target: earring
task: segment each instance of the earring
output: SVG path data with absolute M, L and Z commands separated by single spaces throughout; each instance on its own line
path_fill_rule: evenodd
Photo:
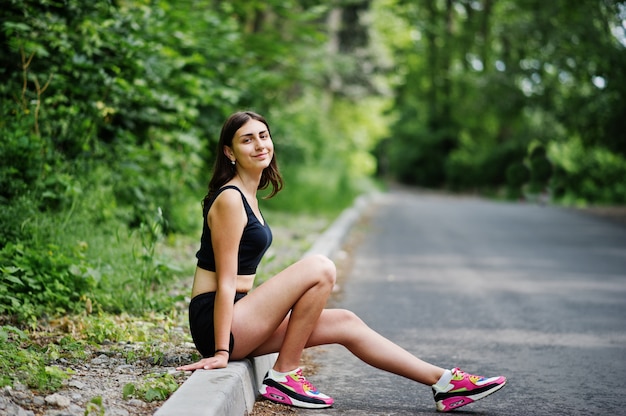
M 231 160 L 231 164 L 234 165 L 236 164 L 236 161 L 235 160 Z

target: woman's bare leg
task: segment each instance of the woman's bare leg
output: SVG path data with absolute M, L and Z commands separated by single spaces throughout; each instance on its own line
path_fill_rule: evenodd
M 357 316 L 351 311 L 340 309 L 324 309 L 305 347 L 332 344 L 339 344 L 345 347 L 361 360 L 374 367 L 399 375 L 426 385 L 434 385 L 444 373 L 444 369 L 421 360 L 401 347 L 382 336 L 368 326 Z M 284 330 L 287 325 L 283 323 L 271 338 L 254 352 L 253 355 L 261 355 L 275 351 L 282 343 Z
M 274 367 L 278 371 L 290 371 L 299 366 L 302 352 L 317 324 L 335 282 L 336 273 L 334 264 L 324 256 L 308 256 L 262 284 L 235 305 L 232 328 L 235 339 L 235 346 L 231 355 L 231 359 L 239 359 L 246 356 L 263 344 L 280 328 L 281 340 L 280 344 L 274 344 L 279 355 Z M 288 314 L 290 319 L 285 320 Z
M 280 352 L 274 368 L 278 371 L 290 371 L 299 366 L 303 348 L 329 344 L 341 344 L 360 359 L 370 365 L 428 385 L 435 384 L 443 373 L 443 369 L 423 361 L 371 329 L 352 312 L 340 309 L 323 309 L 335 283 L 335 268 L 331 261 L 321 256 L 310 256 L 294 264 L 258 287 L 235 305 L 232 329 L 236 342 L 230 359 L 240 359 L 250 355 L 261 355 L 274 352 Z

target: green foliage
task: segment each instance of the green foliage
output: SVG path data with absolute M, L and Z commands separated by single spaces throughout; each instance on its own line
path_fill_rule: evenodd
M 106 316 L 97 316 L 96 319 L 90 319 L 84 331 L 84 335 L 89 343 L 101 344 L 105 342 L 116 342 L 127 339 L 128 333 L 127 329 L 118 322 Z
M 17 196 L 27 193 L 30 187 L 40 177 L 43 167 L 43 161 L 41 156 L 43 145 L 41 138 L 30 134 L 28 126 L 23 126 L 21 120 L 16 120 L 14 125 L 5 127 L 12 129 L 11 134 L 5 134 L 4 139 L 0 143 L 0 158 L 5 161 L 11 161 L 11 164 L 4 169 L 0 170 L 0 200 L 7 201 Z
M 551 144 L 547 153 L 554 166 L 554 173 L 549 184 L 556 195 L 567 203 L 579 205 L 585 205 L 590 201 L 608 204 L 615 203 L 622 204 L 626 203 L 626 157 L 617 154 L 605 148 L 586 149 L 580 140 L 574 139 L 567 142 Z
M 87 189 L 83 196 L 96 198 L 77 198 L 72 212 L 51 213 L 32 217 L 21 228 L 29 232 L 28 239 L 21 237 L 24 242 L 7 244 L 0 252 L 2 261 L 0 287 L 0 309 L 4 315 L 8 315 L 32 325 L 40 318 L 85 310 L 88 303 L 94 311 L 126 311 L 138 313 L 148 309 L 167 310 L 179 299 L 168 295 L 168 284 L 177 275 L 188 272 L 191 262 L 184 268 L 178 267 L 178 262 L 173 262 L 162 253 L 164 220 L 157 210 L 152 217 L 146 214 L 146 218 L 137 229 L 129 229 L 122 223 L 108 217 L 107 210 L 114 210 L 100 190 Z M 94 211 L 89 208 L 100 199 L 101 211 Z M 98 232 L 93 233 L 96 225 Z
M 513 199 L 517 199 L 523 197 L 523 186 L 527 183 L 530 178 L 530 173 L 527 167 L 521 162 L 517 162 L 512 164 L 508 167 L 506 171 L 507 183 L 507 194 L 508 198 Z
M 70 365 L 77 362 L 82 362 L 93 354 L 108 350 L 113 354 L 124 356 L 130 363 L 139 360 L 155 365 L 161 365 L 165 353 L 161 350 L 166 343 L 182 344 L 184 334 L 172 329 L 181 325 L 182 314 L 171 313 L 167 315 L 159 314 L 147 314 L 140 317 L 105 315 L 72 315 L 47 321 L 44 329 L 22 330 L 12 326 L 0 326 L 0 387 L 21 383 L 45 393 L 54 391 L 60 388 L 71 373 L 70 369 L 64 370 L 54 365 L 60 361 Z M 162 397 L 175 389 L 170 383 L 171 379 L 167 378 L 162 380 L 157 377 L 149 377 L 146 382 L 146 390 L 151 387 Z M 95 415 L 100 406 L 88 406 Z
M 530 184 L 531 192 L 539 193 L 547 188 L 552 175 L 552 165 L 546 154 L 546 149 L 542 146 L 536 146 L 531 152 L 529 156 L 530 178 Z
M 29 235 L 31 231 L 31 224 L 29 220 L 37 215 L 37 209 L 33 205 L 32 199 L 27 196 L 20 196 L 11 200 L 11 203 L 6 203 L 1 205 L 0 214 L 0 247 L 4 247 L 8 243 L 18 241 L 26 235 Z
M 84 416 L 105 416 L 106 410 L 103 404 L 102 397 L 100 396 L 96 396 L 90 400 L 87 404 L 85 409 Z
M 388 24 L 379 26 L 380 32 L 395 53 L 399 67 L 394 111 L 397 116 L 383 156 L 388 158 L 391 173 L 402 181 L 428 186 L 444 185 L 454 189 L 496 190 L 507 184 L 506 175 L 522 178 L 519 163 L 525 163 L 530 171 L 527 186 L 529 192 L 538 193 L 551 184 L 559 188 L 553 195 L 600 203 L 621 203 L 622 181 L 614 179 L 624 168 L 619 166 L 626 152 L 625 98 L 626 34 L 624 30 L 625 9 L 623 2 L 595 1 L 573 3 L 561 0 L 548 3 L 537 1 L 453 1 L 443 2 L 392 0 L 374 1 L 374 8 Z M 575 137 L 587 152 L 593 155 L 594 165 L 607 178 L 576 176 L 574 170 L 556 166 L 558 174 L 553 178 L 553 156 L 527 156 L 526 151 L 539 141 L 544 146 L 569 142 Z M 577 158 L 580 168 L 586 171 L 590 162 Z M 615 154 L 614 158 L 606 157 L 607 152 Z
M 446 158 L 452 145 L 450 140 L 443 137 L 448 134 L 429 130 L 424 131 L 417 131 L 409 135 L 401 135 L 398 130 L 395 133 L 395 139 L 404 140 L 405 145 L 400 145 L 396 140 L 391 144 L 389 155 L 391 165 L 394 171 L 402 182 L 430 187 L 438 187 L 444 185 L 446 180 L 445 173 L 445 166 Z M 417 140 L 420 146 L 415 146 L 405 147 L 410 136 L 412 140 Z
M 87 4 L 78 0 L 35 2 L 12 0 L 3 6 L 3 21 L 0 27 L 0 71 L 4 82 L 0 86 L 0 157 L 7 162 L 0 167 L 0 246 L 3 262 L 3 279 L 0 293 L 2 311 L 33 324 L 37 317 L 81 310 L 89 302 L 96 311 L 140 313 L 147 309 L 166 310 L 176 299 L 167 298 L 165 285 L 179 270 L 156 250 L 163 237 L 177 233 L 196 233 L 199 222 L 196 211 L 206 184 L 221 123 L 227 114 L 242 108 L 252 108 L 267 115 L 276 130 L 277 153 L 286 173 L 295 172 L 290 183 L 290 197 L 281 209 L 323 210 L 335 212 L 350 203 L 350 198 L 358 192 L 354 187 L 374 163 L 367 151 L 377 134 L 371 135 L 366 130 L 378 128 L 374 122 L 345 141 L 337 140 L 333 128 L 349 131 L 351 105 L 332 109 L 333 96 L 324 89 L 330 59 L 320 60 L 325 54 L 325 18 L 329 8 L 318 1 L 216 2 L 209 0 L 179 3 L 99 0 Z M 297 171 L 304 160 L 312 173 L 325 172 L 327 193 L 312 192 L 309 175 Z M 328 103 L 310 120 L 304 120 L 311 106 L 316 107 L 320 99 Z M 284 129 L 298 132 L 290 138 L 279 133 L 283 121 Z M 79 243 L 87 249 L 79 256 L 75 249 Z
M 65 335 L 56 342 L 54 343 L 48 343 L 45 347 L 45 354 L 48 360 L 52 361 L 56 361 L 62 358 L 68 361 L 73 362 L 80 360 L 84 360 L 88 355 L 85 349 L 85 341 L 75 339 L 69 335 Z
M 166 222 L 163 216 L 162 210 L 158 209 L 156 214 L 153 219 L 148 218 L 145 222 L 142 222 L 136 232 L 142 245 L 133 251 L 133 257 L 140 268 L 139 280 L 136 285 L 138 290 L 134 291 L 129 300 L 134 303 L 136 303 L 139 310 L 150 309 L 156 309 L 156 305 L 151 300 L 156 288 L 165 283 L 170 276 L 175 272 L 181 272 L 175 266 L 159 260 L 156 254 L 157 245 L 163 238 L 163 232 L 166 227 Z
M 276 127 L 272 132 L 280 168 L 286 182 L 284 190 L 271 200 L 263 201 L 263 205 L 272 209 L 292 212 L 336 214 L 351 204 L 355 196 L 370 189 L 372 183 L 363 181 L 375 172 L 376 163 L 371 153 L 376 145 L 387 132 L 387 123 L 383 111 L 389 100 L 382 98 L 363 99 L 357 104 L 350 99 L 342 98 L 331 99 L 328 93 L 307 89 L 301 98 L 289 107 L 269 116 Z M 319 102 L 328 102 L 329 106 L 319 106 Z
M 9 243 L 0 252 L 0 261 L 4 266 L 0 267 L 1 276 L 0 285 L 0 310 L 2 314 L 14 315 L 19 319 L 34 325 L 39 318 L 46 313 L 61 314 L 75 311 L 80 307 L 79 301 L 82 296 L 89 293 L 96 287 L 99 276 L 97 271 L 84 261 L 80 246 L 76 249 L 73 256 L 69 257 L 56 246 L 51 244 L 44 247 L 42 251 L 28 250 L 21 244 L 13 244 Z
M 459 148 L 452 152 L 446 161 L 446 175 L 449 187 L 453 189 L 492 189 L 506 184 L 511 185 L 509 171 L 511 167 L 522 163 L 526 152 L 525 146 L 521 142 L 511 141 L 495 146 L 491 146 L 484 143 L 470 141 L 466 143 L 462 140 Z M 519 186 L 521 169 L 513 168 L 515 178 L 514 182 Z
M 177 390 L 179 385 L 176 379 L 173 375 L 166 373 L 162 374 L 152 374 L 145 377 L 142 383 L 138 386 L 132 383 L 127 383 L 123 388 L 123 395 L 124 399 L 128 399 L 132 397 L 138 397 L 147 402 L 166 400 L 169 396 Z
M 0 386 L 14 385 L 17 381 L 29 387 L 45 393 L 54 391 L 60 388 L 64 380 L 68 379 L 68 374 L 57 367 L 48 365 L 46 355 L 42 353 L 41 348 L 31 343 L 27 334 L 17 328 L 10 326 L 0 326 L 0 333 L 0 375 Z

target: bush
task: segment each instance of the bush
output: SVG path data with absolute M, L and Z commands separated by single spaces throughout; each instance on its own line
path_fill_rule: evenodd
M 447 131 L 436 133 L 431 131 L 413 132 L 401 132 L 404 136 L 390 142 L 389 147 L 389 161 L 391 169 L 401 182 L 428 187 L 436 187 L 444 185 L 446 181 L 445 162 L 453 146 L 453 141 L 449 139 Z M 414 144 L 409 141 L 409 136 L 413 136 Z M 411 143 L 408 147 L 407 143 Z
M 507 196 L 512 199 L 520 198 L 523 194 L 522 189 L 523 185 L 527 183 L 530 178 L 530 173 L 526 165 L 521 162 L 517 162 L 512 164 L 508 167 L 506 172 L 507 180 Z
M 583 204 L 626 204 L 626 198 L 626 158 L 607 149 L 599 146 L 587 147 L 583 146 L 580 140 L 573 139 L 564 143 L 553 143 L 547 151 L 554 164 L 554 173 L 550 182 L 550 186 L 557 197 L 566 203 Z
M 446 162 L 446 173 L 448 186 L 453 189 L 495 189 L 504 185 L 510 185 L 510 174 L 515 176 L 514 182 L 521 180 L 516 177 L 521 172 L 509 172 L 509 169 L 522 161 L 525 154 L 525 145 L 519 141 L 512 140 L 495 146 L 474 144 L 462 146 L 451 153 Z M 516 182 L 515 186 L 522 186 Z M 517 166 L 513 170 L 519 170 Z
M 10 163 L 6 168 L 0 169 L 0 201 L 6 202 L 14 198 L 29 192 L 35 185 L 42 173 L 44 167 L 45 161 L 42 157 L 44 145 L 41 138 L 26 131 L 25 132 L 21 123 L 17 122 L 5 126 L 4 136 L 0 143 L 0 159 L 4 161 L 10 161 Z
M 0 251 L 0 261 L 3 265 L 0 269 L 0 314 L 16 316 L 20 320 L 24 320 L 34 325 L 38 318 L 48 313 L 60 314 L 77 311 L 84 306 L 80 299 L 85 295 L 91 293 L 96 286 L 100 276 L 96 270 L 84 261 L 81 247 L 77 247 L 73 257 L 69 257 L 61 251 L 59 247 L 51 244 L 46 246 L 25 248 L 22 244 L 9 244 Z

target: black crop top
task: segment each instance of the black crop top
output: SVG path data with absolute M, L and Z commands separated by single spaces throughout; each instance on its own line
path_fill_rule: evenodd
M 241 193 L 243 204 L 247 215 L 248 221 L 243 231 L 238 252 L 238 274 L 243 275 L 247 275 L 256 274 L 257 267 L 266 251 L 269 247 L 272 241 L 272 233 L 267 223 L 261 224 L 251 208 L 242 192 L 236 186 L 226 186 L 219 189 L 213 197 L 205 205 L 203 210 L 204 222 L 200 248 L 196 255 L 198 260 L 197 264 L 200 268 L 215 272 L 216 268 L 214 254 L 211 237 L 211 231 L 208 225 L 208 212 L 218 195 L 223 191 L 227 189 L 235 189 Z

